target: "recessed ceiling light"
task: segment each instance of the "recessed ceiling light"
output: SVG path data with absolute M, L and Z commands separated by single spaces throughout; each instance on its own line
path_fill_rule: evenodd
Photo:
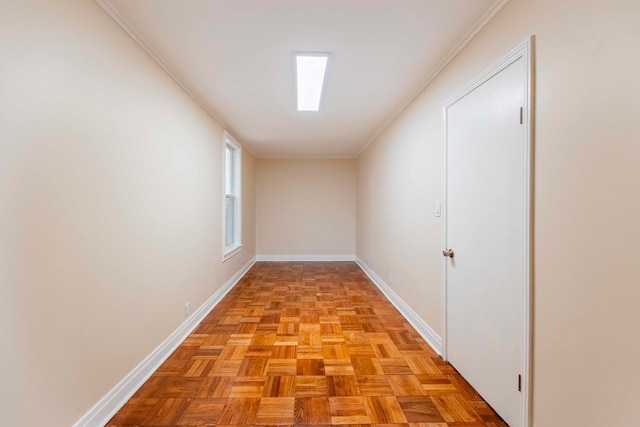
M 297 81 L 297 89 L 298 111 L 318 111 L 323 88 L 327 64 L 329 53 L 296 53 Z

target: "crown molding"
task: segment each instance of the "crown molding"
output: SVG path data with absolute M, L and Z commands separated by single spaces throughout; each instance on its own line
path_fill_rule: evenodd
M 258 156 L 257 159 L 272 160 L 353 160 L 357 158 L 354 156 Z
M 124 31 L 130 36 L 132 40 L 142 48 L 171 78 L 202 108 L 215 120 L 223 126 L 225 130 L 237 140 L 241 140 L 236 132 L 220 114 L 216 111 L 195 92 L 186 82 L 142 36 L 117 9 L 109 0 L 94 0 L 95 3 Z M 257 157 L 253 150 L 245 143 L 240 143 L 252 156 Z
M 362 147 L 358 150 L 354 156 L 355 158 L 359 157 L 378 136 L 396 119 L 398 115 L 406 109 L 410 103 L 416 99 L 426 88 L 476 35 L 510 0 L 496 0 L 492 5 L 480 18 L 439 63 L 433 71 L 427 75 L 427 76 L 414 92 L 401 103 L 382 124 L 369 138 Z
M 434 70 L 428 75 L 412 94 L 405 99 L 386 119 L 374 132 L 360 149 L 352 156 L 339 156 L 343 158 L 358 158 L 367 148 L 397 117 L 413 101 L 479 32 L 510 0 L 496 0 L 492 5 L 438 64 Z M 237 132 L 230 126 L 226 120 L 196 93 L 176 71 L 172 69 L 162 57 L 135 29 L 108 0 L 93 0 L 97 5 L 118 25 L 172 78 L 180 85 L 182 89 L 214 119 L 218 122 L 233 136 L 239 140 Z M 241 143 L 254 158 L 270 158 L 265 156 L 259 156 L 245 143 Z

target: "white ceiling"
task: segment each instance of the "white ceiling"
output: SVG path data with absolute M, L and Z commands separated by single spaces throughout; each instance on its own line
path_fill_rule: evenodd
M 478 30 L 506 1 L 502 0 L 137 0 L 95 0 L 210 112 L 259 157 L 351 157 L 357 154 L 385 125 Z M 320 112 L 300 112 L 296 111 L 294 55 L 295 51 L 331 51 Z

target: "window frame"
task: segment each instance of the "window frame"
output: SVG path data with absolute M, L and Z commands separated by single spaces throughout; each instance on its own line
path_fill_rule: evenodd
M 241 251 L 242 247 L 242 182 L 242 146 L 225 130 L 224 137 L 222 155 L 222 260 L 225 261 Z M 228 197 L 233 197 L 233 240 L 227 245 L 227 201 Z M 231 180 L 230 193 L 227 195 L 227 149 L 231 150 L 233 154 L 231 169 Z

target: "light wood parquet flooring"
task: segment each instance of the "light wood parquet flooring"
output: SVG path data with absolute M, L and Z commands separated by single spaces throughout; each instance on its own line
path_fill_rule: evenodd
M 359 268 L 353 262 L 317 263 L 262 263 L 256 264 L 114 417 L 108 422 L 109 427 L 140 426 L 323 426 L 331 425 L 417 427 L 507 427 L 465 380 L 433 351 Z

